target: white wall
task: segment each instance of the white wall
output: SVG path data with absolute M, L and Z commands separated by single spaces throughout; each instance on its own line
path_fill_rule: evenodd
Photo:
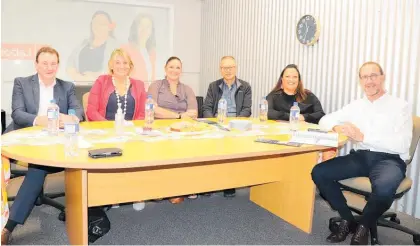
M 318 96 L 326 113 L 337 110 L 354 99 L 362 97 L 362 93 L 358 85 L 358 68 L 365 61 L 373 60 L 382 64 L 386 74 L 386 87 L 391 94 L 405 99 L 413 105 L 413 114 L 420 116 L 420 14 L 420 0 L 414 0 L 338 0 L 203 0 L 202 8 L 201 63 L 202 95 L 206 91 L 209 83 L 219 78 L 218 66 L 220 57 L 227 55 L 236 56 L 238 65 L 238 77 L 250 82 L 253 90 L 253 113 L 257 112 L 257 102 L 273 88 L 283 68 L 290 63 L 296 63 L 300 68 L 305 86 Z M 420 218 L 420 150 L 417 149 L 416 156 L 407 173 L 413 180 L 412 190 L 394 206 L 400 210 Z M 307 47 L 300 44 L 295 36 L 297 22 L 304 14 L 312 14 L 319 19 L 321 26 L 321 33 L 319 41 L 314 47 Z M 348 146 L 342 153 L 349 151 Z
M 173 34 L 172 55 L 179 56 L 183 63 L 183 75 L 181 81 L 191 86 L 196 93 L 199 94 L 200 54 L 201 2 L 200 0 L 153 0 L 145 3 L 169 5 L 173 7 Z M 11 101 L 13 85 L 13 81 L 2 73 L 1 89 L 1 107 L 6 110 L 9 115 L 11 111 Z M 2 26 L 3 31 L 14 24 L 15 18 L 13 21 L 2 18 Z M 23 74 L 18 71 L 15 72 L 17 76 L 27 76 L 36 72 L 34 70 Z M 2 2 L 2 6 L 7 5 L 7 1 L 13 1 L 13 6 L 15 6 L 17 1 L 23 2 L 26 0 L 7 0 Z M 87 1 L 104 2 L 100 4 L 106 5 L 106 2 L 114 2 L 111 0 L 89 0 Z M 136 2 L 140 3 L 145 2 L 140 0 L 126 0 L 125 2 L 129 3 Z M 24 22 L 30 21 L 30 19 L 20 17 L 19 21 Z M 163 64 L 159 64 L 156 70 L 163 71 Z M 3 15 L 7 11 L 6 7 L 2 9 Z M 8 68 L 2 65 L 3 72 Z M 61 72 L 65 70 L 65 67 L 60 67 Z M 59 30 L 56 35 L 60 35 Z M 66 30 L 60 30 L 64 33 Z M 46 13 L 49 11 L 46 8 Z

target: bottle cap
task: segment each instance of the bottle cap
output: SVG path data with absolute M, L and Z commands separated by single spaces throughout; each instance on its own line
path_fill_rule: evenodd
M 149 93 L 147 98 L 150 99 L 152 98 L 152 95 L 150 94 Z
M 51 103 L 56 103 L 55 99 L 51 99 L 50 102 Z
M 294 106 L 298 106 L 298 102 L 294 102 L 293 105 Z
M 122 114 L 121 103 L 118 103 L 117 115 L 118 114 Z
M 75 115 L 76 114 L 74 109 L 69 109 L 68 111 L 68 115 Z

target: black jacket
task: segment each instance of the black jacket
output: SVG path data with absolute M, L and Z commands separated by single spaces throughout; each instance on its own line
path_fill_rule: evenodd
M 268 106 L 268 119 L 275 120 L 283 120 L 288 121 L 289 119 L 290 108 L 291 108 L 293 104 L 293 100 L 290 100 L 290 96 L 282 91 L 271 93 L 267 96 Z M 316 96 L 312 93 L 308 91 L 306 100 L 298 103 L 300 110 L 300 114 L 304 117 L 306 122 L 317 124 L 321 118 L 325 115 L 320 102 Z
M 251 117 L 252 95 L 251 88 L 250 84 L 238 78 L 238 87 L 235 93 L 235 99 L 236 105 L 237 117 Z M 223 82 L 223 79 L 219 79 L 219 80 L 212 82 L 209 86 L 207 94 L 202 108 L 203 110 L 203 118 L 212 118 L 216 115 L 218 107 L 218 103 L 222 96 L 223 92 L 220 86 Z

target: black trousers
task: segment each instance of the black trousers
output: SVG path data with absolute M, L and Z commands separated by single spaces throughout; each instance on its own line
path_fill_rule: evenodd
M 398 155 L 366 150 L 360 150 L 356 151 L 352 150 L 348 155 L 331 159 L 320 164 L 314 167 L 312 173 L 312 178 L 319 190 L 321 194 L 329 203 L 334 210 L 337 210 L 342 218 L 351 221 L 355 219 L 346 203 L 346 200 L 341 190 L 337 181 L 355 177 L 369 177 L 372 187 L 372 192 L 363 211 L 361 224 L 370 227 L 376 224 L 377 219 L 390 208 L 394 200 L 395 193 L 402 180 L 405 178 L 406 164 Z

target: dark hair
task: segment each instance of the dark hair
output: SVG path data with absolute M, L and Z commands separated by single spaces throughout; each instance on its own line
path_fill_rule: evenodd
M 90 41 L 92 41 L 94 38 L 94 34 L 92 28 L 92 24 L 95 17 L 99 15 L 103 15 L 107 18 L 111 25 L 112 21 L 111 17 L 107 12 L 103 11 L 96 11 L 92 16 L 90 24 L 90 33 L 91 33 L 90 37 Z M 114 37 L 114 34 L 112 29 L 109 36 Z
M 284 89 L 282 87 L 282 79 L 286 69 L 296 69 L 296 70 L 298 73 L 298 85 L 296 89 L 296 100 L 299 102 L 301 102 L 305 100 L 309 91 L 304 89 L 301 78 L 301 75 L 297 65 L 293 64 L 289 64 L 283 69 L 281 73 L 277 83 L 273 90 L 269 93 L 274 93 L 279 91 L 283 91 L 284 93 Z
M 146 44 L 146 48 L 148 52 L 149 52 L 154 49 L 155 49 L 156 45 L 155 35 L 154 22 L 151 16 L 144 14 L 140 13 L 133 21 L 133 22 L 131 26 L 128 41 L 135 44 L 138 42 L 138 27 L 142 19 L 147 18 L 151 21 L 152 25 L 152 30 L 150 36 L 147 41 Z
M 37 51 L 36 56 L 36 61 L 38 64 L 38 59 L 40 54 L 42 53 L 46 53 L 55 54 L 57 57 L 57 61 L 59 64 L 59 53 L 54 48 L 47 46 L 43 47 L 42 47 Z
M 170 61 L 174 60 L 178 60 L 181 64 L 182 66 L 182 61 L 180 60 L 181 59 L 175 56 L 173 56 L 169 58 L 166 63 L 165 66 L 167 66 Z
M 363 67 L 367 65 L 375 65 L 379 68 L 381 76 L 382 75 L 384 74 L 383 71 L 382 67 L 376 62 L 370 61 L 368 62 L 366 62 L 360 67 L 359 72 L 359 79 L 360 77 L 360 72 Z

